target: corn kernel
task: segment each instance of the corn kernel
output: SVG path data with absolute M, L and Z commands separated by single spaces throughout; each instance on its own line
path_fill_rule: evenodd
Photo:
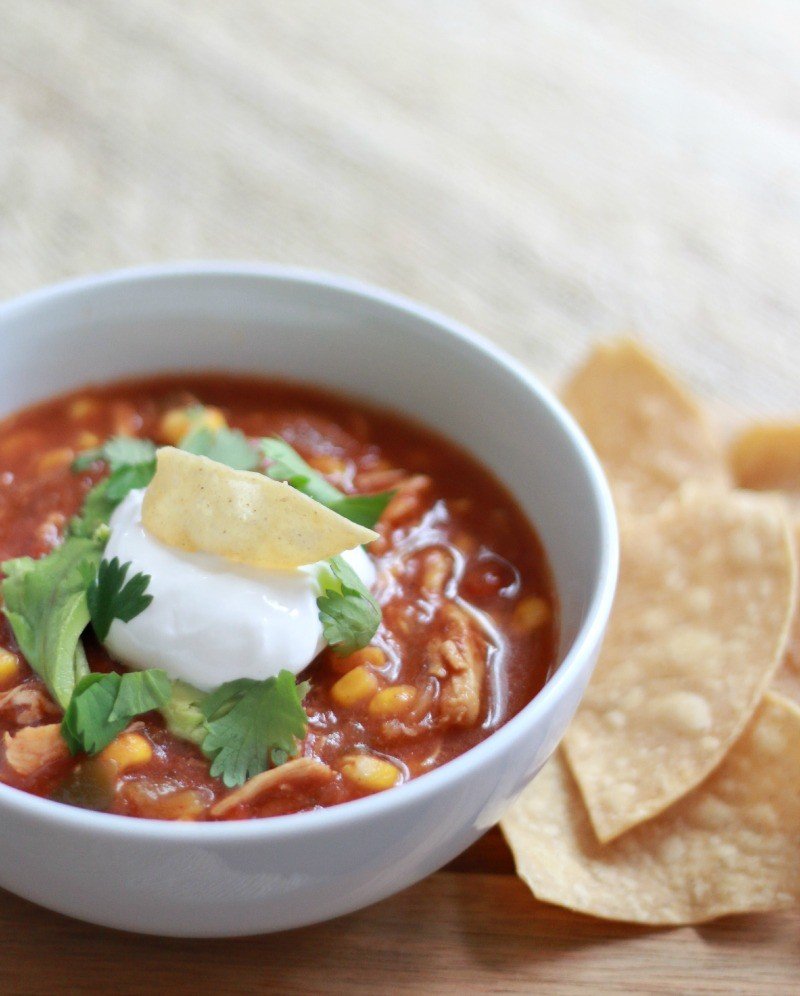
M 364 754 L 346 755 L 341 764 L 342 774 L 362 792 L 378 792 L 393 787 L 401 779 L 401 773 L 395 765 L 383 759 Z
M 331 695 L 334 701 L 340 706 L 351 707 L 373 696 L 378 689 L 378 678 L 363 666 L 359 666 L 349 672 L 335 682 L 331 689 Z
M 10 683 L 17 676 L 19 669 L 19 659 L 14 653 L 4 648 L 0 648 L 0 684 Z
M 193 417 L 190 413 L 191 409 L 185 407 L 168 410 L 161 418 L 159 429 L 161 437 L 171 444 L 176 445 L 186 436 L 191 429 L 203 427 L 216 431 L 226 426 L 226 421 L 224 415 L 219 409 L 212 407 L 204 408 L 202 413 Z
M 550 606 L 543 598 L 532 596 L 521 601 L 514 610 L 512 617 L 512 626 L 518 635 L 529 635 L 547 623 L 551 616 Z
M 40 473 L 43 473 L 62 468 L 70 464 L 74 458 L 74 451 L 68 447 L 63 447 L 51 450 L 43 454 L 38 461 L 37 468 Z
M 122 733 L 102 751 L 101 756 L 104 760 L 113 761 L 117 766 L 118 771 L 122 772 L 130 768 L 147 763 L 153 757 L 153 751 L 150 743 L 145 737 L 137 733 Z
M 81 420 L 94 413 L 97 409 L 97 402 L 90 398 L 78 398 L 70 404 L 69 413 L 74 420 Z
M 91 449 L 100 445 L 100 438 L 95 433 L 83 430 L 78 436 L 77 443 L 79 449 Z
M 366 665 L 378 668 L 382 667 L 386 662 L 386 657 L 383 651 L 377 647 L 369 646 L 343 657 L 331 655 L 330 659 L 332 668 L 336 673 L 344 674 L 362 665 Z
M 416 687 L 409 685 L 400 684 L 384 688 L 376 694 L 369 704 L 369 711 L 371 715 L 379 717 L 388 717 L 401 715 L 410 709 L 416 698 Z

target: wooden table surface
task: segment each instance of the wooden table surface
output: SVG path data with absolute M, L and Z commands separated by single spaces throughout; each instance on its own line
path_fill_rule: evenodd
M 0 992 L 5 996 L 72 993 L 391 993 L 537 992 L 551 994 L 741 993 L 750 996 L 797 993 L 800 974 L 800 914 L 733 917 L 699 928 L 652 930 L 598 921 L 537 902 L 513 872 L 512 858 L 498 830 L 492 830 L 450 866 L 397 896 L 349 916 L 318 926 L 274 935 L 219 941 L 158 939 L 95 928 L 40 909 L 7 893 L 0 893 Z
M 599 336 L 633 326 L 711 401 L 749 413 L 787 414 L 800 407 L 800 77 L 797 60 L 800 6 L 785 0 L 555 0 L 541 5 L 524 0 L 293 0 L 290 5 L 251 0 L 103 0 L 3 0 L 0 28 L 0 298 L 79 273 L 175 258 L 260 258 L 350 273 L 417 298 L 465 320 L 553 381 Z M 321 928 L 234 942 L 187 942 L 139 938 L 83 926 L 3 894 L 0 904 L 0 992 L 489 991 L 786 993 L 800 989 L 800 920 L 795 916 L 736 918 L 699 929 L 650 931 L 603 923 L 538 904 L 511 872 L 510 855 L 496 830 L 450 867 L 397 897 Z

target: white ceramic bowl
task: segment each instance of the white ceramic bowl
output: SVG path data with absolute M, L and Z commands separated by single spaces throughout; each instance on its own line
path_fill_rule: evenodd
M 537 527 L 554 571 L 562 615 L 561 667 L 531 703 L 485 742 L 440 768 L 388 792 L 321 811 L 259 820 L 214 824 L 177 824 L 100 814 L 50 802 L 0 784 L 0 885 L 28 899 L 80 919 L 128 930 L 175 936 L 228 936 L 278 930 L 324 920 L 367 905 L 409 885 L 446 863 L 488 829 L 546 761 L 568 726 L 593 668 L 611 605 L 617 571 L 617 538 L 613 509 L 604 477 L 588 444 L 560 404 L 525 371 L 492 346 L 449 319 L 394 295 L 336 277 L 258 265 L 184 264 L 113 273 L 45 289 L 0 306 L 0 414 L 87 383 L 146 372 L 209 369 L 276 375 L 321 384 L 406 412 L 465 446 L 504 481 Z

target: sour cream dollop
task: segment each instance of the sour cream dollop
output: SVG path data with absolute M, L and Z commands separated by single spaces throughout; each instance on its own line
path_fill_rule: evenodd
M 292 571 L 264 570 L 203 553 L 187 553 L 161 543 L 148 533 L 140 520 L 144 489 L 131 491 L 110 517 L 110 535 L 104 556 L 107 561 L 117 556 L 121 564 L 130 563 L 128 578 L 141 571 L 151 577 L 147 592 L 154 598 L 148 607 L 128 623 L 114 619 L 105 644 L 111 656 L 134 669 L 161 668 L 173 679 L 181 679 L 206 692 L 236 678 L 266 679 L 285 669 L 297 674 L 304 669 L 325 646 L 316 603 L 320 590 L 317 578 L 322 564 L 309 565 Z M 367 587 L 375 582 L 374 565 L 362 547 L 341 554 Z

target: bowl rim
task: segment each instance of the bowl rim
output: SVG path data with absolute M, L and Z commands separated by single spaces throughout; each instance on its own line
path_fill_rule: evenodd
M 580 628 L 554 674 L 522 710 L 477 745 L 439 767 L 388 791 L 329 807 L 299 813 L 235 821 L 184 823 L 90 811 L 33 795 L 0 782 L 0 810 L 7 807 L 21 816 L 37 817 L 66 829 L 89 830 L 120 838 L 131 837 L 200 844 L 223 844 L 332 830 L 378 816 L 386 816 L 403 807 L 422 802 L 447 784 L 465 779 L 493 753 L 501 752 L 523 728 L 536 723 L 579 677 L 588 654 L 599 645 L 611 611 L 619 565 L 619 546 L 617 522 L 609 486 L 595 453 L 577 423 L 552 392 L 512 356 L 459 321 L 404 296 L 360 280 L 315 269 L 254 261 L 188 261 L 146 265 L 94 273 L 51 284 L 0 302 L 0 337 L 5 322 L 29 310 L 73 297 L 89 296 L 99 289 L 192 278 L 259 279 L 321 287 L 380 305 L 436 327 L 436 334 L 449 336 L 497 365 L 523 384 L 553 416 L 585 469 L 598 515 L 600 552 L 594 587 Z

